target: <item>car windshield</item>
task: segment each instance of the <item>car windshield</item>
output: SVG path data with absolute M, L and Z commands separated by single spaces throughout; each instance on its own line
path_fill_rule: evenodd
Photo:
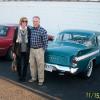
M 65 33 L 67 34 L 63 33 L 65 34 L 59 34 L 56 39 L 56 41 L 66 41 L 64 42 L 68 41 L 77 43 L 82 44 L 88 46 L 92 46 L 92 44 L 91 37 L 88 35 L 75 33 Z
M 6 36 L 7 30 L 8 28 L 4 26 L 0 26 L 0 36 Z

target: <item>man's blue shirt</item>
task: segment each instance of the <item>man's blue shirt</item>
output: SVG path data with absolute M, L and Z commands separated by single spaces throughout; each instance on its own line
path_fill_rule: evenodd
M 36 28 L 34 27 L 31 28 L 31 32 L 30 43 L 30 47 L 33 48 L 41 48 L 46 49 L 47 47 L 48 42 L 48 38 L 47 31 L 43 28 L 39 26 L 39 27 Z

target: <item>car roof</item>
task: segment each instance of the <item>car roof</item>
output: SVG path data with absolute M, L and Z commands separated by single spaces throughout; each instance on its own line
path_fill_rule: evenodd
M 17 27 L 19 25 L 17 24 L 0 24 L 0 27 L 4 26 L 7 27 Z
M 76 29 L 72 29 L 68 30 L 65 30 L 61 32 L 60 33 L 60 34 L 67 33 L 76 34 L 77 33 L 81 35 L 90 35 L 88 36 L 93 35 L 97 34 L 95 35 L 100 35 L 100 32 L 88 30 L 84 30 L 78 29 L 80 30 Z M 86 34 L 83 34 L 84 33 Z
M 0 28 L 1 26 L 10 27 L 15 27 L 15 28 L 19 26 L 18 24 L 0 24 Z M 33 27 L 29 25 L 28 25 L 29 28 Z

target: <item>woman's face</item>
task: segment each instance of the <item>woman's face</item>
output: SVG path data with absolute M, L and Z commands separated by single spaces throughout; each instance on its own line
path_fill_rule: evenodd
M 22 20 L 21 25 L 22 27 L 26 27 L 27 25 L 27 20 Z

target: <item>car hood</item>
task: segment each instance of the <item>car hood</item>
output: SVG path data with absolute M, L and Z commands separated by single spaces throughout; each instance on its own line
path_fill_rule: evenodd
M 65 42 L 67 43 L 63 42 L 65 43 L 61 42 L 55 42 L 51 44 L 50 44 L 47 49 L 46 53 L 56 55 L 61 55 L 66 56 L 64 55 L 68 56 L 77 55 L 77 53 L 81 50 L 86 49 L 86 46 L 85 46 L 81 44 L 71 43 Z

